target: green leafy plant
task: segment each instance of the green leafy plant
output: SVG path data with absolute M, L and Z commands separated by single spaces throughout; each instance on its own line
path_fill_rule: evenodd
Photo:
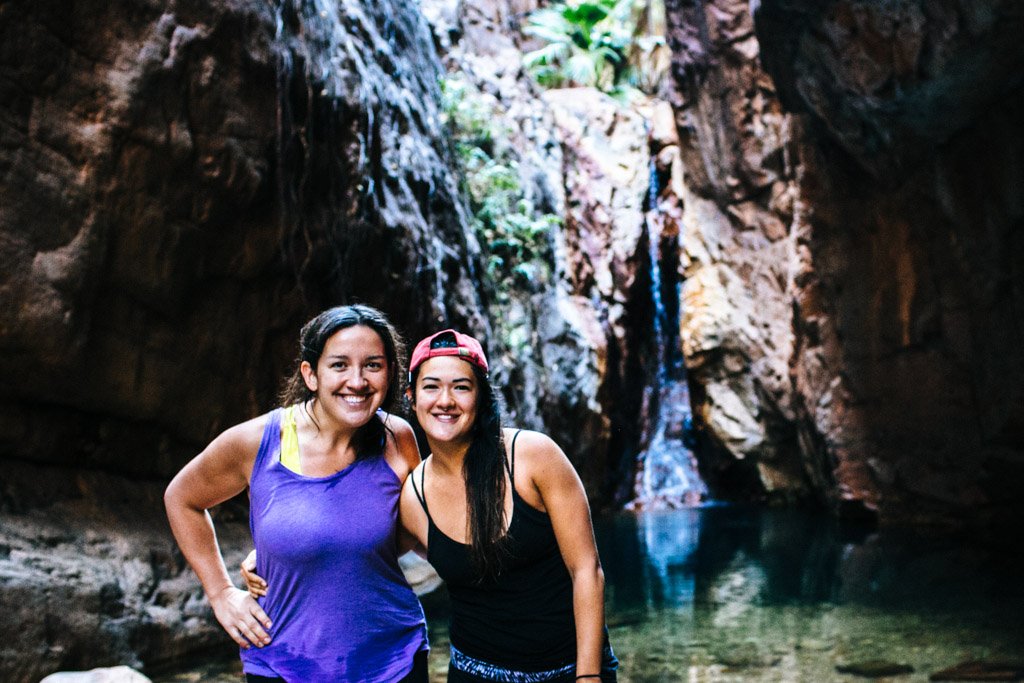
M 572 2 L 559 2 L 533 12 L 524 32 L 542 41 L 545 45 L 524 55 L 524 65 L 543 87 L 592 86 L 611 93 L 624 86 L 650 88 L 655 87 L 666 65 L 661 57 L 665 55 L 663 6 L 660 0 L 589 0 Z
M 496 285 L 499 298 L 506 297 L 512 289 L 532 289 L 549 276 L 549 232 L 561 224 L 560 217 L 538 211 L 523 190 L 518 167 L 509 139 L 511 132 L 496 111 L 496 103 L 453 76 L 442 82 L 442 105 L 462 170 L 472 215 L 473 227 L 486 257 L 487 274 Z

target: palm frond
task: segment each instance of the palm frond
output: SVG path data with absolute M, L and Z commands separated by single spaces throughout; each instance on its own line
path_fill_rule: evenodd
M 596 85 L 598 80 L 599 68 L 592 54 L 588 53 L 579 53 L 571 57 L 565 64 L 565 72 L 568 79 L 576 84 L 586 86 L 592 86 Z
M 565 59 L 569 53 L 569 46 L 563 43 L 550 43 L 547 45 L 527 53 L 523 57 L 523 64 L 528 70 L 532 70 L 540 66 L 547 66 L 556 64 Z

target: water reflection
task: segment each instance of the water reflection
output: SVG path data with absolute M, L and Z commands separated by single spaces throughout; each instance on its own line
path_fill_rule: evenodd
M 900 680 L 927 680 L 927 672 L 967 659 L 1007 658 L 1020 660 L 1024 654 L 1024 629 L 1020 618 L 1024 601 L 1013 558 L 1003 548 L 966 543 L 960 538 L 924 535 L 914 530 L 873 530 L 844 527 L 825 517 L 793 511 L 719 507 L 623 515 L 597 520 L 596 532 L 607 579 L 609 624 L 624 667 L 622 681 L 673 680 L 843 680 L 834 667 L 859 660 L 880 659 L 914 666 L 916 673 Z
M 941 594 L 941 609 L 967 608 L 993 601 L 1021 600 L 1024 593 L 1012 575 L 1016 548 L 968 542 L 963 538 L 925 534 L 913 529 L 872 530 L 841 525 L 829 518 L 790 510 L 761 510 L 731 506 L 712 506 L 696 509 L 618 515 L 596 520 L 596 532 L 607 579 L 612 612 L 685 608 L 698 603 L 718 604 L 734 598 L 767 605 L 859 602 L 893 608 L 930 607 Z

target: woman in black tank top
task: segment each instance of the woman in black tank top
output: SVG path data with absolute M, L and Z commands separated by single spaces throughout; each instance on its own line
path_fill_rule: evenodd
M 615 683 L 617 662 L 609 645 L 604 620 L 604 579 L 595 543 L 588 501 L 579 477 L 561 449 L 549 437 L 534 431 L 502 429 L 496 393 L 489 381 L 486 355 L 476 338 L 447 329 L 419 342 L 411 356 L 408 395 L 432 453 L 406 480 L 401 495 L 401 543 L 425 556 L 446 582 L 452 604 L 449 683 L 525 683 Z M 263 580 L 242 568 L 251 590 L 265 591 Z
M 401 498 L 401 524 L 445 581 L 452 601 L 450 683 L 473 681 L 507 681 L 513 683 L 543 681 L 615 682 L 617 662 L 608 644 L 604 618 L 604 580 L 596 548 L 587 498 L 579 477 L 561 449 L 548 437 L 537 432 L 503 429 L 484 351 L 475 338 L 447 329 L 419 342 L 411 356 L 409 394 L 417 419 L 426 436 L 432 453 L 407 480 Z

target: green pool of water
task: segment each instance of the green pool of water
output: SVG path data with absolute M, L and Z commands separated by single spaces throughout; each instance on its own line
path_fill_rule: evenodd
M 890 681 L 926 681 L 931 673 L 966 660 L 1024 662 L 1024 599 L 1016 545 L 980 544 L 969 539 L 927 535 L 918 530 L 887 529 L 875 532 L 840 527 L 831 520 L 801 512 L 722 506 L 688 510 L 614 515 L 594 522 L 606 575 L 608 616 L 612 644 L 621 662 L 620 681 L 630 683 L 673 681 L 704 682 L 814 682 L 868 680 L 838 671 L 836 667 L 876 660 L 912 667 L 914 672 L 880 679 Z M 447 665 L 447 605 L 443 591 L 424 600 L 430 626 L 432 681 L 444 682 Z M 238 674 L 206 667 L 156 681 L 238 680 Z

